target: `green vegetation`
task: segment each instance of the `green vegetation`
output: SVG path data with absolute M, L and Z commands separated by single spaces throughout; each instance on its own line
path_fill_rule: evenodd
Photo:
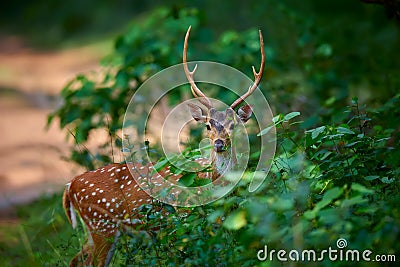
M 78 234 L 74 232 L 66 219 L 62 206 L 62 197 L 60 193 L 56 195 L 44 197 L 34 203 L 24 206 L 19 206 L 16 212 L 17 221 L 10 223 L 1 225 L 0 244 L 0 255 L 1 261 L 0 266 L 8 267 L 21 266 L 67 266 L 70 259 L 76 252 L 76 248 L 85 241 L 83 234 Z M 81 227 L 79 231 L 83 231 Z
M 189 25 L 193 25 L 191 58 L 222 62 L 244 71 L 251 77 L 250 66 L 258 63 L 259 51 L 256 27 L 263 30 L 266 42 L 267 66 L 261 88 L 275 111 L 274 125 L 277 130 L 277 151 L 268 178 L 258 191 L 249 194 L 247 189 L 252 171 L 251 167 L 235 190 L 226 197 L 208 205 L 191 209 L 185 217 L 177 212 L 163 218 L 149 205 L 142 206 L 141 212 L 147 215 L 149 225 L 159 224 L 166 225 L 160 231 L 123 235 L 112 266 L 271 266 L 269 262 L 257 261 L 257 252 L 266 245 L 272 249 L 314 249 L 318 251 L 331 247 L 335 248 L 338 238 L 346 238 L 349 249 L 371 250 L 374 254 L 395 254 L 398 261 L 400 248 L 397 239 L 400 234 L 399 186 L 400 162 L 400 93 L 399 55 L 400 39 L 398 26 L 385 18 L 382 10 L 356 2 L 336 1 L 326 5 L 316 1 L 309 1 L 309 5 L 287 1 L 265 1 L 261 4 L 250 1 L 247 7 L 252 16 L 239 27 L 225 31 L 209 24 L 217 19 L 195 8 L 158 8 L 117 38 L 114 52 L 104 60 L 105 72 L 100 82 L 82 74 L 67 85 L 61 95 L 65 103 L 49 117 L 49 124 L 56 120 L 75 137 L 76 148 L 71 151 L 71 160 L 90 169 L 112 161 L 111 147 L 121 147 L 121 140 L 118 136 L 126 106 L 135 90 L 151 75 L 181 61 L 182 37 Z M 57 263 L 63 265 L 74 251 L 78 251 L 84 236 L 82 230 L 72 232 L 60 212 L 60 197 L 49 201 L 47 220 L 28 220 L 23 228 L 11 230 L 20 232 L 29 261 L 53 266 Z M 92 154 L 81 148 L 96 128 L 110 132 L 110 139 Z M 230 103 L 232 99 L 222 91 L 211 87 L 209 95 Z M 347 266 L 352 263 L 326 260 L 317 264 Z M 181 90 L 171 95 L 171 104 L 177 103 L 181 98 Z M 266 134 L 271 128 L 252 133 L 251 138 L 257 139 L 257 134 Z M 34 208 L 30 207 L 20 217 L 26 219 Z M 236 6 L 239 18 L 244 16 Z M 251 158 L 250 167 L 257 158 Z M 40 201 L 39 207 L 48 207 Z

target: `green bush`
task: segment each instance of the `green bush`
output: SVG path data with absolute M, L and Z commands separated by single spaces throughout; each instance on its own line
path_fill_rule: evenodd
M 250 266 L 261 264 L 257 259 L 257 251 L 265 245 L 274 249 L 313 249 L 320 251 L 330 246 L 336 249 L 336 241 L 340 238 L 347 239 L 348 249 L 371 250 L 374 254 L 396 254 L 399 248 L 397 238 L 400 231 L 399 188 L 399 157 L 391 153 L 399 144 L 398 133 L 393 130 L 400 125 L 392 125 L 393 128 L 383 128 L 382 113 L 397 113 L 399 108 L 397 104 L 400 100 L 400 94 L 378 110 L 361 110 L 356 98 L 348 109 L 348 118 L 342 123 L 321 126 L 301 132 L 302 122 L 296 121 L 299 112 L 276 116 L 274 121 L 278 131 L 278 150 L 267 180 L 258 191 L 250 194 L 248 190 L 250 171 L 241 181 L 233 193 L 224 198 L 206 206 L 194 208 L 185 216 L 172 213 L 168 218 L 160 218 L 158 212 L 153 214 L 146 227 L 162 224 L 162 229 L 149 235 L 125 235 L 115 264 L 124 266 L 131 264 L 154 264 L 160 266 Z M 322 264 L 328 265 L 334 264 L 326 258 Z M 151 207 L 146 208 L 146 215 Z

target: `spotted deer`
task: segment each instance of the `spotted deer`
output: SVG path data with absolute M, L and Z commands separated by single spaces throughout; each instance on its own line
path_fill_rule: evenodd
M 170 167 L 165 167 L 161 170 L 154 172 L 154 163 L 145 164 L 132 162 L 128 164 L 119 164 L 115 163 L 77 176 L 67 184 L 63 197 L 63 205 L 68 218 L 73 227 L 77 226 L 76 210 L 83 221 L 87 231 L 88 237 L 87 243 L 83 248 L 70 262 L 70 266 L 86 265 L 99 266 L 108 266 L 114 253 L 116 243 L 121 233 L 121 230 L 138 228 L 141 222 L 138 210 L 141 205 L 152 202 L 153 198 L 142 189 L 140 183 L 140 177 L 149 176 L 160 178 L 168 176 L 176 182 L 180 179 L 181 174 L 171 174 Z M 259 32 L 261 55 L 261 64 L 259 73 L 252 67 L 255 80 L 248 90 L 224 111 L 217 111 L 210 100 L 197 86 L 194 80 L 194 76 L 197 66 L 190 72 L 187 61 L 188 40 L 191 28 L 189 27 L 184 40 L 183 59 L 183 66 L 185 74 L 191 87 L 192 94 L 204 107 L 193 104 L 188 105 L 192 116 L 195 120 L 206 125 L 208 135 L 212 146 L 209 159 L 200 158 L 196 160 L 200 165 L 211 164 L 211 172 L 199 174 L 212 179 L 213 181 L 232 168 L 236 163 L 235 151 L 231 147 L 230 136 L 238 122 L 244 123 L 249 120 L 252 114 L 252 107 L 246 104 L 240 107 L 236 113 L 234 109 L 253 93 L 259 84 L 264 70 L 265 60 L 264 45 L 261 30 Z

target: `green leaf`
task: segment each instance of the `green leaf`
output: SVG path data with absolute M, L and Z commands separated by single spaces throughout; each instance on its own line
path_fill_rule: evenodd
M 332 46 L 329 44 L 326 43 L 322 44 L 318 47 L 317 48 L 315 52 L 316 52 L 316 55 L 323 57 L 328 57 L 332 55 Z
M 178 168 L 186 170 L 191 172 L 195 172 L 201 169 L 201 165 L 197 162 L 188 160 L 189 159 L 184 159 L 183 161 L 175 163 Z
M 312 159 L 317 159 L 321 161 L 323 161 L 331 155 L 333 153 L 330 151 L 328 151 L 324 149 L 325 150 L 321 150 L 316 153 L 312 156 Z
M 272 118 L 272 121 L 276 124 L 280 123 L 282 119 L 282 114 L 278 114 L 278 115 Z
M 337 224 L 337 222 L 341 220 L 340 215 L 335 208 L 327 208 L 325 209 L 320 211 L 319 213 L 319 217 L 318 222 L 328 225 L 333 225 Z
M 294 118 L 300 115 L 300 112 L 296 112 L 298 111 L 294 112 L 291 112 L 285 115 L 284 117 L 284 121 L 289 121 L 289 120 Z
M 346 145 L 345 147 L 352 147 L 356 145 L 357 144 L 361 143 L 363 141 L 354 141 L 356 142 L 352 142 Z
M 333 153 L 330 151 L 328 151 L 325 153 L 324 154 L 320 159 L 322 161 L 324 161 L 327 157 L 331 155 Z
M 341 203 L 341 207 L 348 207 L 353 205 L 360 204 L 367 202 L 369 201 L 361 195 L 358 195 L 349 199 L 346 199 Z
M 380 177 L 381 176 L 375 175 L 370 175 L 372 176 L 368 176 L 364 177 L 364 179 L 369 181 L 374 180 Z
M 212 181 L 211 179 L 207 179 L 199 178 L 200 179 L 195 179 L 195 181 L 193 185 L 196 186 L 200 186 L 198 187 L 202 186 L 207 185 L 213 182 Z
M 188 173 L 184 174 L 179 180 L 178 183 L 184 186 L 188 187 L 192 185 L 194 181 L 194 180 L 197 176 L 196 173 Z
M 389 184 L 393 182 L 394 180 L 395 179 L 390 179 L 387 177 L 382 177 L 381 180 L 384 184 L 385 183 Z
M 79 98 L 91 97 L 95 88 L 95 83 L 91 81 L 85 80 L 81 88 L 77 91 L 75 96 Z
M 335 199 L 339 197 L 343 192 L 343 189 L 338 187 L 334 187 L 327 191 L 326 191 L 321 201 L 319 201 L 315 207 L 315 208 L 319 210 L 328 205 Z
M 154 171 L 159 171 L 165 167 L 169 161 L 168 158 L 166 158 L 164 159 L 159 161 L 155 164 L 154 165 Z
M 266 134 L 275 126 L 273 125 L 270 126 L 266 128 L 261 131 L 259 131 L 261 132 L 257 134 L 257 136 L 261 136 Z
M 326 191 L 321 201 L 318 202 L 312 210 L 309 210 L 305 212 L 303 216 L 307 219 L 310 220 L 315 218 L 320 210 L 331 203 L 334 200 L 339 197 L 343 193 L 343 189 L 338 187 L 334 187 L 327 191 Z
M 312 140 L 313 139 L 314 139 L 318 137 L 319 135 L 320 134 L 324 132 L 326 128 L 326 126 L 322 126 L 320 127 L 306 131 L 306 133 L 311 133 Z
M 294 203 L 293 199 L 278 199 L 280 200 L 272 203 L 271 204 L 271 208 L 275 210 L 280 211 L 291 210 L 293 208 L 294 204 Z
M 52 124 L 52 122 L 55 116 L 55 113 L 53 113 L 49 115 L 48 114 L 46 126 L 46 130 L 47 130 L 49 129 L 51 124 Z
M 369 189 L 362 185 L 357 183 L 353 183 L 351 187 L 353 191 L 354 190 L 357 191 L 361 193 L 370 194 L 374 193 L 374 191 L 370 189 Z
M 317 214 L 318 210 L 314 209 L 312 210 L 307 210 L 303 215 L 306 219 L 311 220 L 315 218 Z
M 229 215 L 226 219 L 223 224 L 224 227 L 230 230 L 237 230 L 243 227 L 247 224 L 245 211 L 241 210 L 242 211 L 236 211 Z
M 60 118 L 60 127 L 63 128 L 69 124 L 83 117 L 79 109 L 75 108 L 75 106 L 74 105 L 72 109 L 71 109 L 61 117 Z
M 343 127 L 337 127 L 337 131 L 338 133 L 349 134 L 354 134 L 356 133 L 351 130 L 347 128 Z

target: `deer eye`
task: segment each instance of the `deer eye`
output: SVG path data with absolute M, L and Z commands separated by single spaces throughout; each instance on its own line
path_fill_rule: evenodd
M 208 124 L 206 124 L 206 127 L 209 132 L 211 129 L 210 125 Z

